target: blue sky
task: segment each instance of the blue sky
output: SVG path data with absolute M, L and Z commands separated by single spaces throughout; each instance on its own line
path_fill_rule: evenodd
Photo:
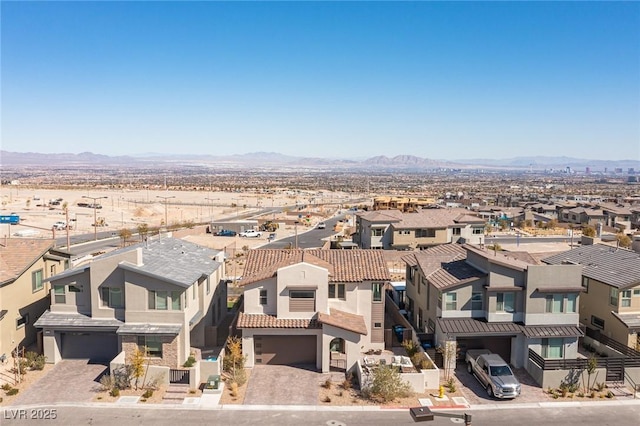
M 21 152 L 91 152 L 112 155 L 130 155 L 142 153 L 228 154 L 269 151 L 301 156 L 364 158 L 369 156 L 410 154 L 435 159 L 496 158 L 535 155 L 560 155 L 598 159 L 640 159 L 640 3 L 634 2 L 499 2 L 477 3 L 447 2 L 118 2 L 1 2 L 1 133 L 3 150 Z

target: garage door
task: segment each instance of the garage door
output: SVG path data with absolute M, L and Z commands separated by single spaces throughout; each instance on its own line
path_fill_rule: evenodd
M 77 333 L 67 332 L 61 334 L 61 355 L 63 359 L 88 359 L 98 362 L 107 362 L 112 360 L 118 353 L 118 341 L 116 333 Z
M 505 361 L 510 362 L 511 356 L 511 337 L 486 337 L 482 338 L 457 338 L 458 347 L 460 350 L 459 354 L 464 360 L 464 355 L 468 349 L 485 349 L 489 350 L 493 353 L 499 354 Z
M 315 335 L 307 336 L 265 336 L 254 336 L 254 346 L 255 362 L 257 365 L 264 364 L 279 365 L 316 364 L 317 343 L 317 339 Z

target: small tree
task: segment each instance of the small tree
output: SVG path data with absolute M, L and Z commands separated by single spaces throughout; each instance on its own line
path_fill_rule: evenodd
M 452 373 L 455 368 L 457 360 L 457 343 L 454 341 L 446 341 L 444 346 L 439 346 L 438 350 L 443 356 L 443 363 L 445 380 L 448 380 L 451 376 Z
M 138 388 L 139 379 L 144 375 L 145 371 L 145 356 L 146 348 L 142 351 L 136 346 L 131 362 L 131 374 L 133 378 L 135 378 L 134 386 L 137 391 Z
M 246 356 L 243 355 L 242 350 L 242 342 L 238 337 L 230 336 L 227 342 L 226 355 L 223 359 L 223 369 L 230 379 L 232 383 L 234 382 L 241 386 L 246 382 L 246 373 L 244 368 L 246 360 Z
M 592 237 L 592 238 L 596 236 L 596 230 L 591 226 L 587 226 L 583 228 L 582 233 L 583 235 L 588 237 Z
M 532 228 L 533 226 L 533 221 L 530 219 L 526 219 L 524 222 L 524 226 L 527 228 Z
M 129 229 L 124 228 L 119 231 L 119 236 L 122 240 L 123 247 L 126 245 L 127 239 L 131 238 L 132 233 L 131 232 Z
M 555 219 L 551 219 L 547 224 L 547 228 L 550 229 L 555 229 L 557 227 L 558 223 L 559 222 Z
M 365 395 L 370 399 L 382 402 L 389 402 L 396 399 L 410 396 L 413 392 L 410 384 L 402 379 L 398 370 L 394 366 L 388 365 L 381 365 L 373 371 L 373 377 L 371 385 L 365 390 Z
M 146 238 L 149 232 L 149 228 L 147 223 L 142 223 L 138 225 L 137 229 L 139 236 L 142 242 Z
M 627 248 L 631 246 L 632 244 L 631 238 L 627 235 L 621 232 L 616 234 L 616 238 L 617 242 L 620 247 Z

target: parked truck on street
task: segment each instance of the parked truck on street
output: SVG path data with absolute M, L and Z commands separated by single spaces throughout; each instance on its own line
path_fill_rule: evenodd
M 481 350 L 467 350 L 465 358 L 468 372 L 473 374 L 484 387 L 490 397 L 495 397 L 503 399 L 517 397 L 521 391 L 521 385 L 508 364 L 498 355 L 490 352 L 491 351 L 483 349 Z

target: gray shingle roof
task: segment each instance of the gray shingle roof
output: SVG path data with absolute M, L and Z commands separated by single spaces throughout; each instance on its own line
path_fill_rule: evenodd
M 625 288 L 640 285 L 640 254 L 635 252 L 616 248 L 601 244 L 583 246 L 542 259 L 544 263 L 556 265 L 561 264 L 578 264 L 583 266 L 583 276 L 593 279 L 618 288 Z

